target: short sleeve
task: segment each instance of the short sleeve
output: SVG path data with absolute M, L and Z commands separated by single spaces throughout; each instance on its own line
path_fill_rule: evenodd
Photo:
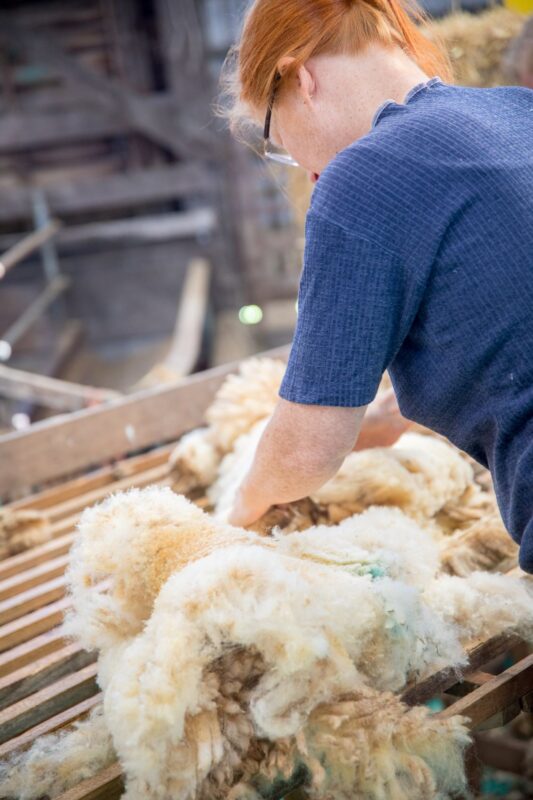
M 279 393 L 283 399 L 303 404 L 354 407 L 366 405 L 374 399 L 383 373 L 391 363 L 408 333 L 423 296 L 424 288 L 418 276 L 408 269 L 394 253 L 343 228 L 311 210 L 306 220 L 306 245 L 298 298 L 298 319 L 287 369 Z

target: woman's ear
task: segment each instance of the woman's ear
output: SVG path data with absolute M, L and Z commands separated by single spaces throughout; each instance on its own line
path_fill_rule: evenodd
M 298 67 L 297 75 L 298 85 L 298 89 L 301 97 L 305 103 L 309 103 L 316 91 L 316 80 L 312 71 L 310 71 L 308 63 Z

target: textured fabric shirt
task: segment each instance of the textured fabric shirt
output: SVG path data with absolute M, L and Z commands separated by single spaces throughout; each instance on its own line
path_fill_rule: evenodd
M 300 284 L 297 327 L 280 396 L 297 403 L 352 407 L 366 405 L 375 397 L 382 374 L 388 367 L 402 414 L 442 434 L 491 470 L 499 506 L 507 529 L 519 544 L 521 567 L 533 573 L 533 90 L 516 87 L 476 89 L 448 85 L 435 78 L 412 89 L 402 105 L 389 100 L 377 110 L 370 132 L 338 154 L 325 169 L 315 188 L 306 222 L 306 247 Z

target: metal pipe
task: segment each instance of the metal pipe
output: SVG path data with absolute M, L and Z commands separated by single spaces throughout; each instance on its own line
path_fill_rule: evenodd
M 62 224 L 57 220 L 53 220 L 41 228 L 29 234 L 6 251 L 0 258 L 0 279 L 4 277 L 7 272 L 26 257 L 52 239 L 60 228 Z
M 66 276 L 60 275 L 49 283 L 45 289 L 40 294 L 11 326 L 4 334 L 0 340 L 0 360 L 5 361 L 9 360 L 15 343 L 19 340 L 53 302 L 68 288 L 70 281 Z

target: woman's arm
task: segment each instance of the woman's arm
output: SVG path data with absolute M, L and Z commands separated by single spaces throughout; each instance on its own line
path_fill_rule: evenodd
M 273 505 L 291 502 L 307 496 L 315 491 L 336 474 L 344 459 L 354 448 L 366 407 L 350 408 L 299 404 L 280 399 L 259 443 L 252 466 L 239 491 L 229 521 L 233 526 L 249 526 L 258 519 Z
M 368 406 L 355 447 L 356 451 L 376 447 L 388 447 L 395 443 L 401 435 L 414 424 L 402 416 L 395 395 L 394 390 L 390 388 L 380 393 L 372 403 Z

